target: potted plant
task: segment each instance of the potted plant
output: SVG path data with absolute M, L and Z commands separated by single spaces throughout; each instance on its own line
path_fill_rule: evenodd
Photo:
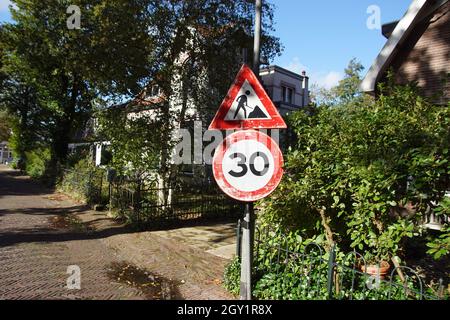
M 367 262 L 367 264 L 362 264 L 360 267 L 362 272 L 363 272 L 371 276 L 375 276 L 376 278 L 379 274 L 380 279 L 385 279 L 385 278 L 389 271 L 391 267 L 391 265 L 385 260 L 380 260 L 382 261 L 372 262 Z
M 365 273 L 371 276 L 377 277 L 378 275 L 382 279 L 384 279 L 390 270 L 391 266 L 389 260 L 390 254 L 381 248 L 377 248 L 375 253 L 369 252 L 364 253 L 364 262 L 360 264 L 360 270 Z

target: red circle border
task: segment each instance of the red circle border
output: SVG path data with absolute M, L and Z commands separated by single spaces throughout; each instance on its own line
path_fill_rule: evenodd
M 282 153 L 276 142 L 270 137 L 264 133 L 254 130 L 245 130 L 236 132 L 228 136 L 218 147 L 215 152 L 213 159 L 213 175 L 218 185 L 223 192 L 232 198 L 244 202 L 252 202 L 263 199 L 272 193 L 278 186 L 281 181 L 284 171 L 283 169 L 284 161 Z M 265 145 L 273 155 L 275 168 L 273 176 L 266 186 L 258 190 L 250 192 L 246 192 L 237 190 L 227 181 L 223 173 L 222 161 L 227 150 L 233 145 L 233 144 L 243 140 L 255 140 Z

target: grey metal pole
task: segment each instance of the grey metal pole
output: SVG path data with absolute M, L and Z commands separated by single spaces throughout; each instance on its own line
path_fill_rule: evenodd
M 255 228 L 254 205 L 252 202 L 245 205 L 245 217 L 243 223 L 241 254 L 241 274 L 240 297 L 241 300 L 252 300 L 252 294 L 251 290 L 252 286 L 253 253 L 253 249 Z M 262 14 L 262 0 L 255 0 L 255 24 L 254 47 L 254 51 L 253 70 L 256 76 L 259 77 L 260 61 L 261 26 Z
M 252 255 L 251 228 L 252 212 L 251 208 L 252 204 L 245 204 L 245 215 L 244 220 L 242 223 L 243 230 L 242 228 L 241 265 L 241 272 L 240 295 L 240 300 L 251 300 L 251 289 L 252 283 L 251 279 L 252 269 Z
M 255 0 L 255 25 L 254 46 L 254 54 L 253 67 L 255 75 L 259 76 L 260 60 L 261 35 L 262 23 L 262 0 Z

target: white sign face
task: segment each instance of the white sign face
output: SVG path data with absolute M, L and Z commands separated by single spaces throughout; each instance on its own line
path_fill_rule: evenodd
M 259 80 L 252 70 L 245 64 L 241 68 L 234 82 L 226 95 L 209 127 L 210 130 L 242 130 L 265 129 L 286 129 L 287 127 L 285 122 Z
M 213 170 L 214 176 L 219 186 L 226 194 L 235 199 L 242 201 L 250 202 L 259 200 L 265 197 L 275 190 L 281 180 L 283 173 L 283 156 L 276 142 L 263 133 L 252 130 L 240 131 L 232 134 L 217 148 L 213 161 Z
M 243 140 L 232 145 L 227 151 L 224 156 L 222 164 L 224 177 L 229 184 L 238 191 L 247 192 L 253 192 L 264 188 L 272 178 L 275 166 L 274 165 L 274 159 L 269 149 L 263 144 L 255 140 Z
M 253 88 L 249 82 L 245 80 L 236 97 L 232 104 L 232 105 L 225 118 L 226 121 L 247 120 L 267 119 L 271 119 L 269 113 L 266 109 Z

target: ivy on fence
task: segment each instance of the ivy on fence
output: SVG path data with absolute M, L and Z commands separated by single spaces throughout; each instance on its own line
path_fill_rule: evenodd
M 323 249 L 325 240 L 319 237 L 315 239 L 303 239 L 298 232 L 284 233 L 278 230 L 274 231 L 265 228 L 256 232 L 253 281 L 254 285 L 253 294 L 257 299 L 270 300 L 324 300 L 328 299 L 349 300 L 430 300 L 449 299 L 444 293 L 442 280 L 435 289 L 425 285 L 424 281 L 415 270 L 406 266 L 394 265 L 385 276 L 381 274 L 370 274 L 364 256 L 355 251 L 346 254 L 335 246 L 328 252 Z M 239 256 L 226 267 L 224 285 L 231 293 L 239 294 L 240 269 Z

